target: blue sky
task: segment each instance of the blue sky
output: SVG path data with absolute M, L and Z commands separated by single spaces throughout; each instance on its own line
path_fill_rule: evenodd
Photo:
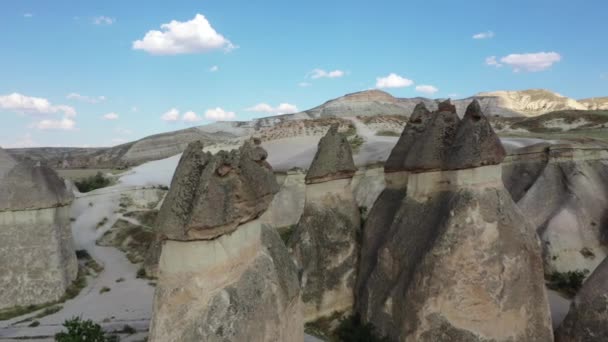
M 604 23 L 608 5 L 606 1 L 517 0 L 425 1 L 285 1 L 237 0 L 155 2 L 145 1 L 34 1 L 3 1 L 0 5 L 0 117 L 0 146 L 108 146 L 158 133 L 225 119 L 243 120 L 309 108 L 347 93 L 378 87 L 400 97 L 466 97 L 481 91 L 546 88 L 574 98 L 608 96 L 608 27 Z

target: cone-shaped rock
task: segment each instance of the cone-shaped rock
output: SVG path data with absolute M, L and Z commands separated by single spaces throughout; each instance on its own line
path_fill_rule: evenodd
M 424 133 L 431 118 L 430 112 L 421 101 L 414 109 L 397 143 L 392 150 L 384 166 L 385 172 L 401 171 L 405 170 L 404 160 L 410 150 L 414 144 Z
M 333 127 L 319 143 L 317 154 L 307 175 L 307 179 L 314 179 L 313 183 L 306 186 L 306 199 L 303 213 L 288 243 L 291 252 L 300 270 L 303 290 L 304 316 L 307 322 L 338 312 L 349 312 L 352 308 L 354 301 L 353 289 L 355 284 L 358 250 L 357 235 L 360 229 L 360 213 L 350 185 L 355 169 L 349 144 L 341 134 L 337 133 L 337 127 Z
M 275 230 L 262 225 L 257 217 L 266 209 L 278 187 L 271 169 L 265 159 L 268 154 L 256 142 L 246 142 L 240 149 L 228 152 L 222 151 L 214 155 L 202 152 L 202 143 L 191 143 L 183 154 L 173 178 L 170 189 L 161 209 L 161 216 L 157 222 L 162 235 L 162 247 L 158 264 L 158 281 L 155 294 L 153 316 L 151 321 L 149 342 L 240 341 L 264 342 L 279 341 L 303 341 L 303 327 L 300 291 L 296 268 L 284 244 Z
M 189 145 L 181 158 L 171 185 L 171 190 L 159 214 L 158 226 L 162 235 L 173 240 L 185 240 L 208 239 L 234 230 L 238 225 L 256 218 L 267 208 L 278 188 L 275 178 L 266 160 L 266 151 L 257 145 L 247 142 L 238 150 L 221 151 L 215 155 L 202 152 L 202 143 L 196 142 Z
M 450 149 L 447 160 L 446 169 L 460 169 L 476 167 L 486 165 L 491 165 L 500 164 L 503 160 L 506 154 L 503 146 L 498 137 L 493 130 L 487 118 L 482 112 L 478 100 L 473 100 L 467 108 L 464 116 L 459 125 L 454 142 Z
M 64 294 L 66 289 L 76 277 L 78 268 L 70 225 L 70 205 L 74 196 L 66 190 L 64 181 L 51 169 L 42 165 L 25 162 L 17 163 L 5 150 L 0 149 L 0 267 L 2 275 L 0 279 L 0 309 L 46 303 L 59 300 Z
M 403 169 L 412 172 L 419 172 L 435 170 L 440 170 L 445 168 L 445 160 L 447 155 L 456 135 L 457 128 L 460 120 L 453 105 L 448 100 L 439 104 L 438 110 L 432 113 L 430 121 L 426 127 L 425 133 L 415 140 L 405 157 Z
M 338 132 L 338 125 L 332 125 L 327 133 L 319 142 L 317 151 L 306 176 L 306 184 L 323 182 L 328 180 L 344 178 L 352 178 L 356 170 L 352 156 L 350 145 L 346 137 L 342 134 Z
M 572 303 L 569 311 L 566 317 L 556 332 L 555 337 L 555 342 L 583 342 L 608 341 L 608 258 L 606 258 L 594 271 L 584 283 Z

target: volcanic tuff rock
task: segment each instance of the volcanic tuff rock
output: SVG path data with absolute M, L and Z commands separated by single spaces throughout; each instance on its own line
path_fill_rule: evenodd
M 173 240 L 186 240 L 209 239 L 235 230 L 238 225 L 256 218 L 266 210 L 278 188 L 275 178 L 270 167 L 266 161 L 266 152 L 259 146 L 247 141 L 239 150 L 221 151 L 214 155 L 202 152 L 202 143 L 196 142 L 190 144 L 182 156 L 171 184 L 171 188 L 159 215 L 158 226 L 162 235 Z
M 351 149 L 346 136 L 338 132 L 338 125 L 332 125 L 327 133 L 319 142 L 318 149 L 307 173 L 306 178 L 306 183 L 309 184 L 323 182 L 329 180 L 344 178 L 352 178 L 356 170 L 353 159 Z
M 555 342 L 584 342 L 607 341 L 608 337 L 608 258 L 603 261 L 585 282 L 573 301 L 566 317 L 556 332 L 555 337 Z
M 608 156 L 608 150 L 605 145 L 588 143 L 584 144 L 545 144 L 531 146 L 517 151 L 508 157 L 503 165 L 503 182 L 531 225 L 537 232 L 543 242 L 543 254 L 546 273 L 588 270 L 592 271 L 608 254 L 606 234 L 606 209 L 608 205 L 608 166 L 604 163 Z
M 608 110 L 608 97 L 594 97 L 596 98 L 591 98 L 579 100 L 580 103 L 586 106 L 588 110 Z
M 417 140 L 425 133 L 428 124 L 432 117 L 430 112 L 423 103 L 418 103 L 414 109 L 399 139 L 390 154 L 384 166 L 386 172 L 403 171 L 405 167 L 403 158 L 408 155 L 409 151 Z
M 287 244 L 301 271 L 301 282 L 303 289 L 304 315 L 307 322 L 338 312 L 349 312 L 354 302 L 353 290 L 356 274 L 357 258 L 359 249 L 356 237 L 360 229 L 360 213 L 351 188 L 351 178 L 345 178 L 345 174 L 351 177 L 354 170 L 350 146 L 346 140 L 339 137 L 333 127 L 319 143 L 317 153 L 307 175 L 307 180 L 312 175 L 323 175 L 323 182 L 310 184 L 306 188 L 306 201 L 303 214 Z M 350 173 L 336 173 L 341 165 L 347 165 Z M 324 170 L 320 174 L 315 170 Z
M 365 321 L 370 322 L 392 339 L 402 341 L 552 341 L 552 333 L 538 240 L 533 229 L 529 227 L 521 213 L 502 184 L 500 165 L 492 165 L 456 170 L 440 170 L 446 160 L 445 149 L 453 145 L 441 137 L 457 136 L 451 109 L 446 102 L 434 116 L 435 127 L 429 127 L 426 134 L 432 136 L 419 139 L 435 144 L 429 151 L 438 151 L 432 160 L 438 171 L 415 173 L 388 173 L 391 177 L 400 175 L 407 184 L 407 195 L 400 201 L 387 201 L 382 198 L 399 197 L 404 186 L 395 178 L 393 187 L 383 193 L 375 204 L 365 225 L 357 290 L 357 310 Z M 474 143 L 475 139 L 459 136 L 454 145 L 458 146 L 468 165 L 482 165 L 486 159 L 493 164 L 500 163 L 505 152 L 499 149 L 492 155 L 464 145 Z M 464 122 L 465 131 L 485 139 L 476 140 L 492 141 L 492 131 L 475 104 L 470 104 L 470 119 L 479 114 L 479 125 Z M 369 231 L 382 234 L 369 240 Z M 426 158 L 418 165 L 431 165 Z M 408 154 L 415 154 L 419 151 L 412 148 Z
M 46 303 L 60 299 L 69 285 L 76 278 L 78 267 L 74 250 L 69 216 L 70 206 L 74 196 L 66 190 L 64 183 L 53 170 L 41 165 L 32 165 L 24 162 L 18 163 L 0 148 L 0 275 L 0 309 Z
M 240 149 L 216 154 L 202 153 L 202 144 L 197 142 L 190 144 L 182 156 L 173 178 L 170 190 L 163 204 L 157 224 L 163 235 L 150 336 L 151 341 L 193 341 L 303 341 L 303 327 L 300 291 L 296 268 L 279 236 L 274 229 L 265 226 L 257 219 L 266 209 L 278 187 L 270 167 L 266 162 L 266 152 L 256 142 L 246 142 Z

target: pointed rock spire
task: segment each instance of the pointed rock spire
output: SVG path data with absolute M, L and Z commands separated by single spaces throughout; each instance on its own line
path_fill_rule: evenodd
M 342 134 L 338 132 L 338 125 L 334 124 L 330 128 L 326 135 L 320 139 L 317 151 L 309 169 L 305 179 L 307 184 L 324 182 L 331 180 L 352 177 L 356 171 L 353 159 L 350 145 L 346 137 Z
M 266 210 L 274 195 L 278 190 L 278 185 L 270 167 L 265 160 L 267 155 L 261 146 L 247 142 L 237 150 L 221 151 L 214 155 L 202 152 L 202 143 L 195 142 L 190 144 L 182 156 L 172 181 L 171 188 L 159 215 L 158 226 L 165 237 L 174 240 L 189 240 L 210 239 L 234 231 L 239 225 L 254 219 Z
M 480 105 L 477 100 L 473 100 L 468 106 L 464 116 L 458 127 L 454 142 L 450 149 L 446 164 L 447 169 L 461 169 L 477 167 L 485 165 L 501 164 L 506 154 L 503 146 L 498 137 L 493 130 L 486 116 L 482 113 Z
M 392 150 L 385 164 L 385 172 L 403 171 L 405 158 L 415 141 L 424 133 L 431 118 L 431 113 L 426 107 L 424 103 L 420 102 L 415 107 L 397 143 Z
M 408 171 L 417 172 L 439 170 L 444 169 L 444 162 L 449 148 L 453 142 L 457 129 L 460 120 L 456 113 L 455 106 L 451 104 L 450 99 L 438 104 L 438 110 L 432 113 L 424 134 L 415 139 L 405 158 L 404 164 L 404 169 Z

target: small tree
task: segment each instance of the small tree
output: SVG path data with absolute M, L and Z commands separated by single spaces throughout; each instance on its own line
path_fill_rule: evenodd
M 67 332 L 60 332 L 55 335 L 55 341 L 60 342 L 109 342 L 117 340 L 112 337 L 107 337 L 100 326 L 90 320 L 81 320 L 78 316 L 66 321 L 62 324 L 67 330 Z

